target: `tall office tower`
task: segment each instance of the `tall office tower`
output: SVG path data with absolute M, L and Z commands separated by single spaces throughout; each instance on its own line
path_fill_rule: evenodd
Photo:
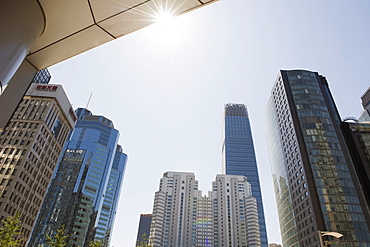
M 76 117 L 71 107 L 71 105 L 61 85 L 48 85 L 32 84 L 29 88 L 0 137 L 0 220 L 20 212 L 21 231 L 25 238 L 28 239 L 45 195 L 47 188 L 55 168 L 57 161 L 69 132 L 74 126 Z M 26 242 L 25 240 L 21 246 L 25 246 Z
M 57 170 L 54 176 L 39 214 L 28 246 L 46 246 L 46 235 L 52 236 L 64 225 L 66 231 L 68 246 L 86 246 L 95 239 L 103 241 L 103 246 L 109 246 L 109 240 L 115 214 L 126 163 L 127 156 L 122 152 L 122 148 L 118 144 L 119 133 L 114 127 L 112 121 L 102 116 L 94 115 L 86 109 L 80 107 L 75 111 L 78 118 L 75 128 L 65 146 L 59 161 Z
M 148 241 L 150 233 L 150 229 L 152 218 L 152 214 L 141 214 L 140 217 L 139 225 L 138 230 L 137 239 L 136 241 L 137 243 L 142 242 L 146 244 L 148 244 Z
M 370 246 L 370 240 L 369 225 L 370 221 L 369 212 L 352 162 L 342 134 L 340 128 L 340 118 L 325 78 L 316 72 L 297 70 L 285 71 L 281 70 L 273 87 L 266 111 L 266 117 L 267 133 L 273 177 L 283 244 L 285 246 L 320 246 L 320 235 L 318 231 L 340 232 L 344 236 L 339 239 L 331 237 L 332 246 Z M 324 235 L 324 242 L 329 237 Z
M 261 246 L 257 206 L 257 201 L 252 195 L 252 191 L 250 183 L 247 182 L 247 178 L 243 176 L 229 175 L 217 175 L 215 180 L 212 184 L 212 196 L 215 213 L 214 211 L 217 232 L 217 236 L 214 241 L 215 246 L 245 246 L 254 247 Z
M 175 172 L 167 172 L 161 180 L 159 190 L 155 194 L 152 219 L 149 242 L 153 247 L 166 246 L 188 247 L 213 246 L 226 246 L 257 247 L 261 246 L 258 220 L 257 205 L 256 200 L 251 194 L 251 187 L 244 176 L 226 175 L 217 175 L 216 180 L 213 184 L 212 191 L 208 193 L 208 196 L 203 196 L 201 191 L 198 188 L 198 184 L 193 173 Z
M 264 247 L 268 246 L 267 234 L 264 213 L 259 177 L 253 142 L 248 114 L 246 106 L 242 104 L 226 104 L 224 114 L 224 140 L 222 149 L 223 157 L 223 173 L 230 175 L 241 175 L 247 177 L 249 183 L 251 184 L 253 197 L 255 197 L 257 201 L 261 244 Z

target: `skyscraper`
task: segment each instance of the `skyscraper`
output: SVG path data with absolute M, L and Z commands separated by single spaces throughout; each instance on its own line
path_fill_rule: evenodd
M 153 247 L 175 246 L 180 247 L 223 246 L 257 247 L 261 246 L 258 220 L 257 205 L 256 200 L 251 194 L 251 186 L 244 176 L 228 175 L 217 175 L 215 180 L 212 184 L 212 191 L 208 192 L 208 196 L 203 196 L 202 191 L 198 190 L 198 183 L 193 173 L 175 172 L 166 172 L 161 180 L 159 190 L 155 194 L 153 209 L 152 221 L 149 240 Z
M 369 224 L 370 220 L 369 214 L 360 185 L 340 128 L 340 118 L 325 78 L 316 72 L 297 70 L 285 71 L 281 70 L 273 87 L 266 111 L 266 121 L 269 149 L 282 238 L 284 246 L 320 246 L 320 238 L 319 231 L 329 231 L 342 233 L 343 237 L 339 239 L 330 238 L 331 246 L 370 246 Z M 330 237 L 324 235 L 324 240 Z
M 366 203 L 370 209 L 370 123 L 348 122 L 342 122 L 341 126 L 345 140 L 353 162 L 357 176 L 361 185 L 362 190 L 365 197 Z
M 258 215 L 260 231 L 261 245 L 267 247 L 268 245 L 267 235 L 261 191 L 258 171 L 250 125 L 249 118 L 246 106 L 242 104 L 225 104 L 224 119 L 223 138 L 224 138 L 222 150 L 223 158 L 223 173 L 230 175 L 241 175 L 247 177 L 248 181 L 252 187 L 252 195 L 256 198 L 258 207 Z
M 155 193 L 150 234 L 150 242 L 154 247 L 165 246 L 173 246 L 182 247 L 193 246 L 193 242 L 195 235 L 195 227 L 193 224 L 196 218 L 196 210 L 195 205 L 197 200 L 198 184 L 193 173 L 177 172 L 166 172 L 160 182 L 159 190 Z
M 215 180 L 212 184 L 212 188 L 211 197 L 214 208 L 215 225 L 217 226 L 217 236 L 215 234 L 214 245 L 211 246 L 225 246 L 232 247 L 236 246 L 247 247 L 260 247 L 261 243 L 258 216 L 257 203 L 256 198 L 252 196 L 252 189 L 250 183 L 247 182 L 247 178 L 243 176 L 231 175 L 217 175 Z
M 74 130 L 64 148 L 56 171 L 39 214 L 28 246 L 44 246 L 46 242 L 46 234 L 52 236 L 64 225 L 66 231 L 68 246 L 88 246 L 89 242 L 95 239 L 103 241 L 103 246 L 109 246 L 110 235 L 113 225 L 118 200 L 126 163 L 127 156 L 122 152 L 122 148 L 118 144 L 119 133 L 114 127 L 112 121 L 102 116 L 94 115 L 85 108 L 77 108 L 76 113 L 78 119 Z
M 145 242 L 147 245 L 149 237 L 150 233 L 150 229 L 152 218 L 152 214 L 141 214 L 139 224 L 137 237 L 136 242 Z M 145 235 L 145 239 L 144 237 Z
M 69 132 L 73 128 L 76 118 L 69 101 L 61 85 L 48 85 L 32 83 L 29 88 L 0 137 L 0 220 L 20 212 L 21 230 L 22 234 L 27 240 L 30 234 L 43 200 L 49 183 L 57 163 L 57 161 Z M 21 246 L 25 246 L 26 242 L 25 240 Z
M 356 171 L 358 177 L 369 209 L 370 207 L 370 141 L 370 88 L 368 88 L 365 93 L 361 97 L 362 103 L 364 111 L 361 115 L 358 121 L 343 121 L 341 124 L 341 128 Z

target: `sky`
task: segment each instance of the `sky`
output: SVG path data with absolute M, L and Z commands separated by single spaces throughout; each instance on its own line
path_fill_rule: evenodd
M 266 142 L 264 113 L 273 84 L 280 69 L 304 69 L 317 72 L 326 77 L 342 118 L 349 116 L 358 117 L 362 111 L 360 97 L 369 86 L 370 68 L 370 1 L 360 0 L 292 1 L 222 0 L 176 18 L 165 24 L 156 24 L 145 28 L 50 67 L 53 84 L 62 84 L 74 108 L 86 106 L 92 93 L 88 107 L 95 115 L 103 115 L 112 120 L 116 129 L 120 131 L 120 143 L 129 157 L 111 242 L 113 247 L 130 247 L 135 245 L 140 213 L 152 213 L 154 193 L 159 189 L 159 181 L 165 171 L 181 171 L 194 172 L 204 194 L 211 189 L 211 183 L 221 171 L 222 124 L 223 108 L 226 103 L 243 103 L 248 107 L 262 189 L 269 242 L 281 243 L 268 151 Z

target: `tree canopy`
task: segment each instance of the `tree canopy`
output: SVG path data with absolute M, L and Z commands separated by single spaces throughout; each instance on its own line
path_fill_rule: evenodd
M 68 237 L 69 236 L 65 235 L 65 228 L 63 225 L 62 228 L 56 231 L 58 232 L 52 237 L 48 235 L 46 235 L 47 241 L 48 246 L 55 247 L 65 247 L 67 244 L 66 240 Z
M 0 229 L 0 247 L 17 247 L 21 245 L 21 242 L 25 239 L 20 237 L 22 236 L 20 229 L 21 227 L 21 222 L 19 219 L 20 215 L 18 212 L 16 215 L 12 216 L 9 217 L 4 220 L 2 220 L 3 225 Z
M 89 247 L 102 247 L 103 243 L 100 239 L 100 241 L 98 240 L 94 240 L 96 241 L 91 241 L 89 245 Z

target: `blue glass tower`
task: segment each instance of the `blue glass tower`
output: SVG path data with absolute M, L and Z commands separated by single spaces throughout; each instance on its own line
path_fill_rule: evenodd
M 54 175 L 41 209 L 28 246 L 46 246 L 46 235 L 52 236 L 64 225 L 67 237 L 68 246 L 88 246 L 90 242 L 96 239 L 103 241 L 103 246 L 109 246 L 109 242 L 121 186 L 126 164 L 127 155 L 122 152 L 121 146 L 117 145 L 119 133 L 114 127 L 112 121 L 102 116 L 93 115 L 88 109 L 80 108 L 75 111 L 78 119 L 74 130 L 65 146 L 62 154 L 59 159 L 57 171 Z
M 261 245 L 267 247 L 268 245 L 267 234 L 265 222 L 263 205 L 258 171 L 250 125 L 247 109 L 245 105 L 241 104 L 225 104 L 224 121 L 224 140 L 222 149 L 223 155 L 223 173 L 229 175 L 243 175 L 247 178 L 252 187 L 252 194 L 257 200 L 259 224 L 260 229 Z

